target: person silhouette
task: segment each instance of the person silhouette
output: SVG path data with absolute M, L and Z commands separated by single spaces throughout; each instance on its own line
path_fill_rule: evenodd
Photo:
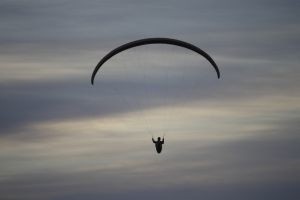
M 162 149 L 162 145 L 164 144 L 164 137 L 161 141 L 161 139 L 159 136 L 156 142 L 153 138 L 152 136 L 152 141 L 155 145 L 156 150 L 158 154 L 161 153 Z

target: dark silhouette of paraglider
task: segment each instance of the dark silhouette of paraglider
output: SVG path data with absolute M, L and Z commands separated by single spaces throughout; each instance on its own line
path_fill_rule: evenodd
M 155 145 L 156 150 L 158 154 L 161 153 L 162 149 L 162 145 L 164 144 L 164 137 L 161 141 L 161 139 L 159 136 L 156 142 L 153 138 L 152 136 L 152 141 Z
M 130 42 L 122 45 L 114 49 L 104 56 L 99 62 L 96 66 L 92 74 L 91 78 L 91 82 L 92 86 L 94 84 L 94 80 L 97 73 L 101 66 L 111 58 L 117 54 L 128 49 L 139 46 L 151 44 L 165 44 L 179 46 L 193 51 L 199 54 L 208 60 L 209 62 L 214 68 L 217 74 L 217 77 L 220 78 L 220 72 L 218 67 L 215 62 L 211 57 L 211 56 L 199 48 L 189 43 L 180 40 L 168 38 L 144 38 L 146 39 L 142 39 Z M 157 153 L 161 153 L 162 149 L 162 145 L 164 144 L 164 137 L 162 140 L 159 136 L 156 142 L 152 136 L 152 141 L 155 145 Z

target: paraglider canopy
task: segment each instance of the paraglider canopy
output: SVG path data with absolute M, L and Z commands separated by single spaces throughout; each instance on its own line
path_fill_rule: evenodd
M 97 73 L 97 72 L 104 63 L 112 57 L 117 54 L 128 49 L 139 46 L 151 44 L 166 44 L 178 46 L 186 48 L 191 50 L 201 55 L 207 59 L 211 64 L 214 68 L 217 74 L 218 78 L 220 78 L 220 72 L 218 67 L 212 58 L 205 52 L 199 48 L 189 43 L 180 40 L 168 38 L 145 38 L 147 39 L 142 39 L 130 42 L 120 46 L 111 51 L 102 58 L 96 66 L 93 72 L 91 79 L 91 84 L 94 84 L 94 79 Z

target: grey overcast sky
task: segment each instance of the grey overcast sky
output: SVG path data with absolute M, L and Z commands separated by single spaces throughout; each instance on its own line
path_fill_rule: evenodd
M 221 1 L 214 0 L 156 1 L 134 0 L 92 0 L 88 1 L 70 0 L 29 0 L 25 1 L 1 0 L 0 9 L 0 199 L 60 200 L 67 199 L 197 199 L 216 200 L 220 199 L 249 200 L 281 199 L 300 200 L 300 92 L 299 88 L 300 82 L 300 2 L 295 0 L 233 0 Z M 94 87 L 90 83 L 90 76 L 97 62 L 108 52 L 121 44 L 146 37 L 171 37 L 189 42 L 199 47 L 211 55 L 219 66 L 222 78 L 218 80 L 213 69 L 205 59 L 186 49 L 167 45 L 151 45 L 135 48 L 118 55 L 105 64 L 96 78 Z M 150 135 L 160 136 L 165 134 L 167 139 L 161 155 L 156 154 Z

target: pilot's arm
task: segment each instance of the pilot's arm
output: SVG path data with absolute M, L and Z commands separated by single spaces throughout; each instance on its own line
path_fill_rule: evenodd
M 162 144 L 164 144 L 164 137 L 162 140 Z
M 157 142 L 153 139 L 153 138 L 152 136 L 152 142 L 155 143 Z

